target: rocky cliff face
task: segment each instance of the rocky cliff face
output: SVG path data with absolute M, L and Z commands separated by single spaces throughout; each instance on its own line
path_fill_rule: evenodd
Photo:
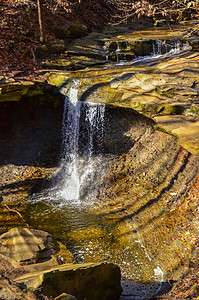
M 54 96 L 48 92 L 44 95 L 29 97 L 24 96 L 20 101 L 6 101 L 0 103 L 0 149 L 1 147 L 0 162 L 1 194 L 4 203 L 11 204 L 21 203 L 25 199 L 35 190 L 40 189 L 42 185 L 47 183 L 53 172 L 58 166 L 60 153 L 62 136 L 61 132 L 62 124 L 63 105 L 64 101 L 62 96 Z M 1 233 L 12 227 L 23 222 L 16 214 L 12 214 L 5 210 L 1 218 L 9 222 L 3 222 L 1 226 Z

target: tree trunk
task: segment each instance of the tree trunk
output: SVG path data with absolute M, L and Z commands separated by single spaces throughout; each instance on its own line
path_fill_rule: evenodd
M 40 40 L 43 44 L 46 40 L 45 27 L 45 25 L 43 10 L 43 0 L 37 0 L 38 8 L 38 15 L 40 30 Z

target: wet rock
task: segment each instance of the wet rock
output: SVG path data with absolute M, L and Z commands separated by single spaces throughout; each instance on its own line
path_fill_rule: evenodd
M 191 39 L 189 42 L 189 43 L 192 48 L 192 50 L 197 51 L 199 51 L 199 38 L 198 37 L 195 39 Z
M 101 55 L 88 54 L 84 54 L 72 52 L 68 52 L 63 56 L 58 59 L 51 60 L 47 60 L 42 63 L 43 66 L 49 68 L 47 69 L 66 70 L 74 70 L 83 69 L 90 66 L 104 64 L 105 62 L 105 57 Z
M 194 114 L 199 115 L 199 105 L 195 104 L 192 104 L 190 108 L 190 113 Z
M 62 52 L 66 49 L 65 41 L 60 39 L 61 40 L 50 41 L 52 42 L 47 43 L 44 45 L 37 47 L 36 52 L 38 58 L 44 58 L 49 56 L 53 54 L 56 54 Z
M 62 293 L 68 293 L 75 296 L 78 300 L 82 300 L 86 298 L 88 300 L 118 300 L 122 290 L 120 283 L 120 271 L 118 266 L 111 264 L 103 263 L 99 264 L 64 265 L 41 272 L 30 273 L 16 279 L 16 283 L 25 285 L 28 288 L 40 294 L 40 293 L 46 296 L 56 297 Z
M 70 32 L 70 36 L 72 39 L 79 38 L 86 36 L 88 33 L 88 29 L 86 25 L 79 23 L 78 23 L 71 25 L 69 28 Z
M 143 56 L 150 55 L 153 51 L 153 42 L 149 40 L 146 40 L 142 39 L 144 40 L 140 40 L 130 41 L 129 44 L 131 49 L 135 54 L 137 56 Z
M 189 52 L 183 53 L 164 60 L 157 60 L 154 62 L 147 62 L 143 65 L 136 66 L 136 65 L 126 67 L 122 65 L 118 68 L 100 70 L 96 69 L 75 74 L 74 78 L 80 78 L 80 85 L 78 91 L 78 96 L 82 101 L 97 102 L 132 108 L 148 116 L 153 117 L 156 115 L 178 115 L 197 114 L 198 98 L 198 85 L 197 87 L 198 77 L 197 71 L 198 65 L 198 53 Z M 191 151 L 196 155 L 198 147 L 198 140 L 194 138 L 194 147 L 187 147 L 187 143 L 182 145 Z M 113 54 L 111 59 L 117 61 L 117 55 Z M 68 79 L 73 74 L 67 73 Z M 58 76 L 51 74 L 51 78 Z M 178 134 L 181 135 L 183 131 L 179 131 Z M 176 135 L 176 131 L 172 134 Z M 76 43 L 76 48 L 79 48 Z M 181 137 L 179 140 L 182 141 Z
M 105 44 L 104 48 L 107 50 L 112 51 L 110 52 L 115 51 L 124 51 L 128 50 L 129 47 L 127 46 L 129 46 L 127 41 L 123 40 L 125 41 L 111 41 Z

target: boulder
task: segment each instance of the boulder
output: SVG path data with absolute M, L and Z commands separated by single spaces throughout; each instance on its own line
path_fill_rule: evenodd
M 197 51 L 199 51 L 199 37 L 193 37 L 188 40 L 189 44 L 192 48 L 192 50 Z
M 103 263 L 98 264 L 67 264 L 56 267 L 45 271 L 26 274 L 20 277 L 15 280 L 18 284 L 21 284 L 27 288 L 35 292 L 38 296 L 42 294 L 43 295 L 49 297 L 56 297 L 62 293 L 70 294 L 75 296 L 79 300 L 87 299 L 88 300 L 118 300 L 122 291 L 120 280 L 121 276 L 119 267 L 113 264 Z
M 67 28 L 53 28 L 53 30 L 52 30 L 55 35 L 57 39 L 65 39 L 70 38 L 70 30 Z
M 1 279 L 0 277 L 0 299 L 3 300 L 9 300 L 7 299 L 17 300 L 21 299 L 26 300 L 35 300 L 39 299 L 35 296 L 33 292 L 24 290 L 24 288 L 20 286 L 16 283 L 7 278 L 2 277 Z
M 38 58 L 44 58 L 50 56 L 50 55 L 59 53 L 63 52 L 66 48 L 65 41 L 60 39 L 61 40 L 57 40 L 49 42 L 41 46 L 37 47 L 36 52 Z
M 53 245 L 51 236 L 46 232 L 38 230 L 31 230 L 27 228 L 13 228 L 0 236 L 0 253 L 5 256 L 10 258 L 21 265 L 25 265 L 38 262 L 46 261 L 51 259 L 51 256 L 55 254 L 55 252 L 53 249 Z
M 86 25 L 79 23 L 75 23 L 77 24 L 72 24 L 69 28 L 70 32 L 70 36 L 72 39 L 84 37 L 84 36 L 88 35 L 88 29 Z
M 13 279 L 17 277 L 21 276 L 27 273 L 28 271 L 22 266 L 14 260 L 11 258 L 5 256 L 1 254 L 0 255 L 0 276 L 8 278 L 9 276 L 9 279 Z M 3 286 L 1 285 L 0 285 L 1 288 Z
M 147 40 L 141 39 L 143 40 L 139 40 L 129 41 L 129 44 L 131 49 L 135 54 L 137 56 L 142 56 L 151 55 L 149 54 L 153 53 L 153 42 L 151 40 Z

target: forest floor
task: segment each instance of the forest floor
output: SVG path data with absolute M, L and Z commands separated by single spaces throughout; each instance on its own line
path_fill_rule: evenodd
M 17 1 L 11 0 L 1 0 L 0 13 L 0 66 L 1 64 L 0 76 L 5 76 L 17 78 L 25 78 L 31 80 L 37 78 L 38 72 L 41 68 L 40 62 L 35 53 L 36 47 L 40 46 L 40 32 L 39 27 L 37 6 L 36 1 L 21 0 Z M 82 23 L 87 25 L 89 31 L 96 30 L 102 30 L 104 26 L 118 22 L 118 12 L 115 7 L 110 5 L 108 6 L 102 5 L 100 1 L 94 0 L 88 5 L 85 4 L 78 7 L 81 4 L 75 4 L 68 6 L 59 6 L 57 7 L 52 5 L 53 1 L 48 5 L 44 5 L 45 28 L 47 36 L 47 41 L 55 40 L 56 38 L 53 32 L 53 28 L 66 28 L 75 23 Z M 134 29 L 147 26 L 150 22 L 147 25 L 146 19 L 138 21 L 138 20 L 133 21 L 133 25 Z
M 39 59 L 36 58 L 35 51 L 36 47 L 40 44 L 39 28 L 37 7 L 36 2 L 7 0 L 1 0 L 0 15 L 0 63 L 1 67 L 0 74 L 0 82 L 3 82 L 4 78 L 24 79 L 29 80 L 34 80 L 38 78 L 41 67 Z M 50 41 L 56 39 L 51 29 L 54 27 L 66 28 L 73 24 L 78 22 L 86 24 L 90 30 L 101 30 L 106 25 L 112 24 L 117 20 L 113 17 L 118 14 L 113 7 L 100 5 L 96 0 L 86 6 L 81 8 L 81 10 L 74 6 L 66 7 L 45 6 L 45 15 L 47 36 L 47 40 Z M 199 274 L 197 262 L 198 257 L 197 256 L 195 266 L 190 268 L 189 274 L 179 282 L 175 288 L 171 291 L 169 296 L 161 299 L 199 299 Z M 138 23 L 134 22 L 134 28 L 137 29 L 150 24 L 149 20 L 146 19 Z

